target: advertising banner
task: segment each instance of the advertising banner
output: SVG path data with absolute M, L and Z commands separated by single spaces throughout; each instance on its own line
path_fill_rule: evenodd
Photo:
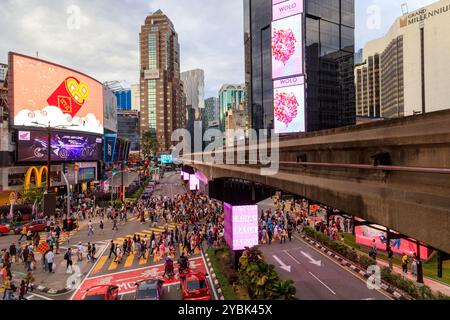
M 164 164 L 173 164 L 173 158 L 172 154 L 162 154 L 161 157 L 161 163 Z
M 291 16 L 301 14 L 304 12 L 303 4 L 303 0 L 287 0 L 289 1 L 278 2 L 273 4 L 273 21 L 285 18 Z
M 200 180 L 194 175 L 190 175 L 189 183 L 190 187 L 190 191 L 199 191 L 200 187 Z
M 84 134 L 79 134 L 67 132 L 53 132 L 51 138 L 51 160 L 58 162 L 87 161 L 97 161 L 101 160 L 102 155 L 102 145 L 103 139 L 98 137 Z M 17 162 L 46 162 L 48 153 L 48 133 L 39 131 L 19 131 L 17 143 Z
M 303 45 L 304 41 L 302 23 L 302 15 L 297 15 L 272 22 L 272 75 L 273 79 L 277 79 L 301 75 L 304 73 L 303 68 Z
M 108 134 L 104 136 L 104 157 L 103 159 L 104 163 L 112 163 L 114 159 L 114 155 L 117 137 L 117 135 L 115 134 Z
M 225 230 L 224 233 L 225 241 L 233 251 L 239 251 L 243 250 L 247 247 L 251 248 L 259 244 L 258 237 L 258 205 L 250 206 L 232 206 L 224 202 L 225 223 L 224 226 Z
M 305 88 L 304 84 L 287 87 L 275 88 L 274 93 L 274 113 L 275 123 L 274 128 L 276 134 L 283 134 L 304 132 L 306 131 L 305 110 Z
M 386 250 L 387 233 L 377 229 L 387 229 L 381 226 L 376 226 L 377 230 L 368 226 L 355 226 L 356 240 L 357 243 L 371 248 L 373 240 L 377 241 L 376 242 L 377 249 L 384 251 Z M 391 248 L 393 252 L 402 255 L 406 253 L 407 255 L 412 257 L 417 251 L 417 245 L 415 242 L 404 239 L 396 239 L 391 241 Z M 425 247 L 420 246 L 421 259 L 428 259 L 432 252 Z
M 189 181 L 190 179 L 190 174 L 185 172 L 183 172 L 183 177 L 184 181 Z
M 14 126 L 37 127 L 49 124 L 53 127 L 65 126 L 67 130 L 90 133 L 104 134 L 104 116 L 103 85 L 93 78 L 68 68 L 35 58 L 13 53 L 9 53 L 10 72 L 10 107 L 13 111 L 14 121 Z

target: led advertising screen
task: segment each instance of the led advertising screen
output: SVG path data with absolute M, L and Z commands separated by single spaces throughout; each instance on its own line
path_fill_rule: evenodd
M 185 172 L 183 172 L 183 180 L 185 181 L 189 181 L 190 179 L 190 174 Z
M 252 248 L 250 247 L 258 246 L 258 205 L 250 206 L 232 206 L 226 203 L 224 204 L 225 222 L 224 226 L 225 229 L 224 233 L 225 241 L 233 251 L 239 251 L 243 250 L 247 247 Z
M 53 132 L 51 139 L 51 160 L 56 162 L 89 161 L 97 161 L 101 160 L 102 154 L 102 138 L 91 135 L 67 132 Z M 22 163 L 25 162 L 46 162 L 48 155 L 48 136 L 46 132 L 36 131 L 19 131 L 17 143 L 17 161 Z
M 49 124 L 53 127 L 58 127 L 65 130 L 71 130 L 79 132 L 94 133 L 102 135 L 104 131 L 104 116 L 103 85 L 95 79 L 73 70 L 35 58 L 13 53 L 9 53 L 10 76 L 9 80 L 10 94 L 8 98 L 13 112 L 15 126 L 38 127 Z
M 285 134 L 302 132 L 306 132 L 305 109 L 305 93 L 304 78 L 300 77 L 301 78 L 294 78 L 281 81 L 287 84 L 294 83 L 292 86 L 286 86 L 276 87 L 280 85 L 280 83 L 275 81 L 274 98 L 274 102 L 275 134 Z
M 198 191 L 200 188 L 200 180 L 194 175 L 190 175 L 189 183 L 190 189 L 190 191 Z
M 384 251 L 386 250 L 387 235 L 386 233 L 376 229 L 380 229 L 382 230 L 386 228 L 379 226 L 374 226 L 377 228 L 375 229 L 368 226 L 355 226 L 356 240 L 357 243 L 371 248 L 373 240 L 377 241 L 376 242 L 377 249 Z M 406 253 L 407 255 L 412 257 L 417 251 L 417 246 L 415 242 L 404 239 L 396 239 L 391 241 L 391 248 L 394 253 L 397 253 L 402 255 Z M 428 259 L 432 252 L 427 248 L 423 246 L 420 246 L 421 259 Z
M 173 164 L 173 158 L 172 154 L 162 154 L 161 156 L 161 160 L 160 160 L 162 164 Z
M 291 16 L 301 14 L 304 12 L 304 5 L 303 0 L 286 0 L 288 1 L 282 0 L 284 1 L 274 1 L 273 4 L 273 21 L 285 18 Z
M 116 144 L 117 136 L 116 134 L 106 134 L 108 135 L 104 135 L 104 144 L 105 142 L 104 149 L 104 157 L 103 159 L 104 163 L 112 163 L 114 159 L 115 148 Z
M 303 75 L 303 43 L 304 41 L 302 29 L 302 15 L 297 15 L 272 22 L 272 75 L 273 79 L 277 79 L 294 76 Z

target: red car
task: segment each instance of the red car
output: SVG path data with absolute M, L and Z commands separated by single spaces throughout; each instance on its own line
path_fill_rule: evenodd
M 206 275 L 189 271 L 182 275 L 181 278 L 182 296 L 184 301 L 207 301 L 211 300 L 211 295 L 207 280 Z
M 119 300 L 119 289 L 117 286 L 107 285 L 101 285 L 99 286 L 95 286 L 87 290 L 87 292 L 83 300 L 87 300 L 92 301 L 96 300 L 99 301 L 106 301 Z
M 31 231 L 32 233 L 39 232 L 49 231 L 49 229 L 47 226 L 47 220 L 37 220 L 32 222 L 31 222 L 22 226 L 16 227 L 14 231 L 16 235 L 17 234 L 20 234 L 24 226 L 25 227 L 26 225 L 27 230 Z
M 0 236 L 7 235 L 9 234 L 11 230 L 9 225 L 1 224 L 0 225 Z

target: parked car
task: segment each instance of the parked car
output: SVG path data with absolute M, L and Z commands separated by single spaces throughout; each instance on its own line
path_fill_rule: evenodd
M 119 300 L 119 289 L 117 286 L 109 285 L 98 285 L 100 286 L 96 286 L 92 287 L 86 291 L 86 294 L 83 300 L 89 300 L 93 301 L 95 300 L 100 301 L 104 301 Z
M 207 275 L 201 273 L 197 273 L 189 271 L 187 273 L 183 274 L 181 278 L 182 295 L 184 301 L 207 301 L 211 300 L 211 295 L 207 279 L 206 280 Z
M 151 280 L 147 280 L 141 281 L 136 283 L 136 289 L 135 300 L 161 300 L 162 292 L 162 285 L 164 281 L 156 279 L 149 279 Z
M 39 219 L 41 220 L 36 220 L 21 226 L 16 226 L 15 230 L 14 228 L 14 232 L 15 234 L 19 234 L 21 233 L 23 228 L 26 226 L 27 230 L 31 231 L 32 233 L 39 232 L 49 231 L 49 226 L 47 226 L 47 220 L 45 219 Z
M 7 235 L 10 233 L 11 229 L 10 230 L 10 225 L 6 224 L 0 224 L 0 236 Z

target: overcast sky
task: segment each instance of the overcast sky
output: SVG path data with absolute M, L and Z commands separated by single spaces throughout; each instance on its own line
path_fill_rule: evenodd
M 125 81 L 126 86 L 138 82 L 139 58 L 139 30 L 147 15 L 159 9 L 168 15 L 173 22 L 178 33 L 181 47 L 181 71 L 198 68 L 205 69 L 205 97 L 215 96 L 223 83 L 244 83 L 243 12 L 243 0 L 83 0 L 1 0 L 0 13 L 0 62 L 7 63 L 7 51 L 14 51 L 34 56 L 39 51 L 39 57 L 85 72 L 103 82 L 113 80 Z M 401 13 L 401 4 L 407 1 L 410 11 L 435 1 L 431 0 L 355 0 L 357 21 L 356 38 L 356 47 L 360 48 L 369 40 L 382 36 Z

